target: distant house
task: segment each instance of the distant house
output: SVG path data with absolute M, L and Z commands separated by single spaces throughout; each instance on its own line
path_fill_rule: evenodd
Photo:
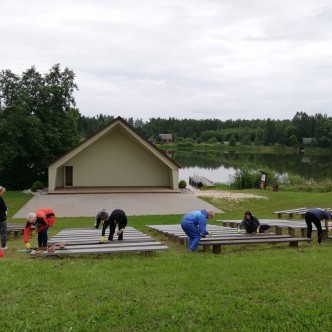
M 180 166 L 171 158 L 153 144 L 138 133 L 135 128 L 130 125 L 119 116 L 106 127 L 95 134 L 91 137 L 83 141 L 70 151 L 53 162 L 48 168 L 49 184 L 49 192 L 56 191 L 56 189 L 72 187 L 79 188 L 86 187 L 90 188 L 97 187 L 165 187 L 177 190 L 179 173 Z
M 160 138 L 162 143 L 165 144 L 171 144 L 172 142 L 172 134 L 159 134 L 159 138 Z
M 303 138 L 303 145 L 310 145 L 314 142 L 314 138 Z

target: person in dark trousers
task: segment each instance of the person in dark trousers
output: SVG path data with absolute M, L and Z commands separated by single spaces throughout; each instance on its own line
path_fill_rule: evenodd
M 321 209 L 317 208 L 312 208 L 314 209 L 309 209 L 305 214 L 305 219 L 307 226 L 307 237 L 311 239 L 312 231 L 312 223 L 314 224 L 317 229 L 318 241 L 318 243 L 321 243 L 322 237 L 322 230 L 321 221 L 325 219 L 325 227 L 327 232 L 328 230 L 328 224 L 329 216 L 326 210 Z
M 106 220 L 107 220 L 109 216 L 106 210 L 107 209 L 103 209 L 99 211 L 98 211 L 96 216 L 95 219 L 95 220 L 94 226 L 97 230 L 99 227 L 101 223 L 103 225 Z
M 102 230 L 102 235 L 100 240 L 99 243 L 103 243 L 104 241 L 105 232 L 108 227 L 110 228 L 110 232 L 108 238 L 108 240 L 113 240 L 113 237 L 115 232 L 116 226 L 118 226 L 118 230 L 117 234 L 118 236 L 118 240 L 123 240 L 123 235 L 125 228 L 127 225 L 127 219 L 126 215 L 124 211 L 120 209 L 114 209 L 108 219 L 104 223 Z
M 2 196 L 3 196 L 6 191 L 6 190 L 4 187 L 0 186 L 0 232 L 1 244 L 1 248 L 5 250 L 7 249 L 6 242 L 7 244 L 7 224 L 6 219 L 7 221 L 7 207 L 4 200 Z
M 24 231 L 24 240 L 26 247 L 29 251 L 31 248 L 30 239 L 30 235 L 33 231 L 33 226 L 37 227 L 38 237 L 38 245 L 41 249 L 47 247 L 48 239 L 48 230 L 50 226 L 53 226 L 55 219 L 55 215 L 53 210 L 49 208 L 40 208 L 33 212 L 28 214 L 26 223 Z
M 213 218 L 214 214 L 213 211 L 207 211 L 203 209 L 199 211 L 193 211 L 184 215 L 181 220 L 181 227 L 188 237 L 188 251 L 195 251 L 198 247 L 201 237 L 205 237 L 210 234 L 206 229 L 207 221 L 208 219 Z
M 268 225 L 264 224 L 260 224 L 260 223 L 257 217 L 253 215 L 250 211 L 246 211 L 244 215 L 244 217 L 240 224 L 238 226 L 238 233 L 242 232 L 241 231 L 241 228 L 244 227 L 247 233 L 251 234 L 254 233 L 264 233 L 271 227 Z

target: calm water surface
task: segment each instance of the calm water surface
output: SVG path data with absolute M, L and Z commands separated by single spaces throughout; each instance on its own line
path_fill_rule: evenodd
M 266 169 L 271 169 L 280 174 L 288 174 L 297 175 L 309 180 L 314 180 L 318 181 L 332 178 L 332 156 L 310 156 L 293 154 L 289 155 L 240 153 L 228 153 L 217 151 L 176 151 L 169 155 L 182 167 L 179 172 L 179 180 L 189 181 L 189 177 L 196 175 L 205 177 L 212 181 L 222 183 L 229 183 L 230 177 L 234 175 L 236 171 L 244 167 L 244 166 L 250 169 L 266 171 Z

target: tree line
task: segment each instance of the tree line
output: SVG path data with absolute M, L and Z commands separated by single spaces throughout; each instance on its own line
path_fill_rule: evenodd
M 92 135 L 109 124 L 117 116 L 100 114 L 92 117 L 82 115 L 76 105 L 74 93 L 79 88 L 75 82 L 75 73 L 67 68 L 62 70 L 57 63 L 45 74 L 40 74 L 33 66 L 18 76 L 10 70 L 1 70 L 0 76 L 0 183 L 10 189 L 30 188 L 34 181 L 47 182 L 47 175 L 48 165 L 75 146 L 82 140 Z M 230 144 L 283 145 L 292 146 L 298 144 L 302 146 L 303 138 L 310 138 L 310 144 L 319 147 L 332 148 L 332 118 L 319 113 L 311 117 L 304 112 L 297 112 L 292 120 L 274 120 L 270 119 L 262 120 L 234 120 L 206 119 L 202 120 L 167 118 L 151 118 L 147 121 L 131 118 L 124 119 L 143 136 L 155 142 L 160 142 L 159 134 L 171 133 L 175 143 L 221 143 L 226 141 Z

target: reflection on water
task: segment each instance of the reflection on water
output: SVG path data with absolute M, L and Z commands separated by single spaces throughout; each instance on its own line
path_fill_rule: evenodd
M 235 174 L 236 170 L 232 168 L 225 169 L 227 168 L 221 167 L 216 169 L 206 168 L 193 167 L 189 167 L 187 168 L 183 168 L 179 170 L 179 180 L 185 180 L 188 184 L 189 178 L 189 177 L 198 176 L 203 176 L 208 179 L 214 182 L 224 183 L 228 183 L 230 179 L 229 177 Z
M 236 170 L 246 167 L 250 169 L 258 170 L 271 169 L 280 174 L 287 174 L 298 175 L 308 180 L 312 179 L 317 181 L 329 178 L 332 178 L 332 156 L 306 156 L 293 154 L 289 155 L 241 153 L 232 152 L 228 153 L 217 151 L 176 151 L 172 154 L 172 158 L 182 167 L 179 172 L 179 180 L 184 180 L 188 182 L 190 176 L 203 176 L 215 182 L 224 183 L 228 183 L 231 176 L 235 174 Z

